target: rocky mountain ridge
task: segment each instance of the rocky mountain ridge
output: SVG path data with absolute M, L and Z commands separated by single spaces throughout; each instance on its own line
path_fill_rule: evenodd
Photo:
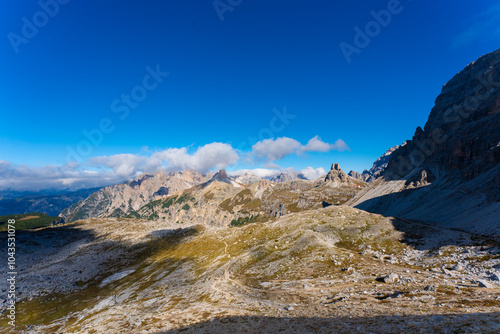
M 354 178 L 367 182 L 372 182 L 380 176 L 387 166 L 390 159 L 391 154 L 401 146 L 397 145 L 390 148 L 381 156 L 374 162 L 370 170 L 365 170 L 361 173 L 352 170 L 347 174 Z M 407 143 L 403 143 L 404 146 Z
M 307 178 L 299 172 L 294 171 L 292 172 L 283 172 L 279 174 L 274 177 L 270 178 L 270 181 L 277 183 L 282 183 L 294 180 L 307 180 Z
M 430 222 L 442 226 L 454 227 L 489 235 L 500 235 L 500 133 L 500 49 L 480 58 L 467 66 L 444 85 L 429 116 L 424 129 L 418 127 L 412 139 L 394 151 L 382 176 L 361 192 L 351 203 L 355 207 L 372 212 Z
M 249 172 L 239 176 L 229 176 L 225 170 L 221 170 L 215 174 L 211 172 L 205 175 L 189 170 L 167 173 L 161 171 L 154 174 L 144 174 L 136 179 L 125 183 L 103 188 L 85 199 L 62 211 L 59 215 L 70 221 L 93 217 L 139 217 L 147 219 L 172 219 L 183 222 L 190 219 L 203 223 L 229 224 L 232 220 L 245 219 L 255 219 L 258 215 L 260 220 L 283 215 L 299 208 L 312 207 L 312 202 L 319 207 L 323 202 L 338 204 L 343 203 L 366 184 L 361 181 L 356 181 L 343 172 L 338 164 L 334 164 L 329 175 L 335 172 L 336 176 L 328 180 L 319 179 L 315 181 L 308 180 L 298 172 L 287 170 L 273 177 L 263 178 Z M 264 208 L 265 214 L 259 211 L 251 212 L 244 210 L 242 214 L 221 215 L 217 208 L 220 203 L 209 203 L 212 198 L 200 198 L 198 192 L 214 194 L 219 193 L 216 198 L 226 199 L 245 189 L 255 190 L 255 194 L 260 198 L 264 190 L 280 185 L 276 190 L 288 192 L 291 197 L 281 196 L 283 203 L 278 203 L 277 199 L 270 203 Z M 188 204 L 184 203 L 179 208 L 175 205 L 170 209 L 168 217 L 163 214 L 165 210 L 151 210 L 149 203 L 170 201 L 168 197 L 179 194 L 175 203 L 183 203 L 182 197 L 197 198 L 196 204 L 204 207 L 202 215 L 206 217 L 213 215 L 211 219 L 207 218 L 199 219 L 200 212 L 191 205 L 187 211 Z M 301 198 L 299 203 L 295 203 L 292 210 L 287 209 L 288 204 L 292 205 L 299 191 L 306 191 Z M 314 196 L 307 191 L 324 184 L 329 184 L 314 190 Z M 347 186 L 341 191 L 336 192 L 331 188 L 342 188 L 343 184 Z M 173 208 L 178 209 L 185 208 L 172 216 Z M 326 188 L 325 194 L 319 194 L 322 188 Z M 190 194 L 185 196 L 184 191 L 189 189 Z M 206 209 L 212 204 L 212 209 Z M 212 191 L 204 190 L 213 188 Z
M 212 179 L 213 173 L 204 174 L 191 170 L 185 170 L 181 172 L 166 172 L 160 171 L 153 174 L 143 174 L 134 180 L 119 184 L 103 188 L 84 199 L 64 210 L 59 214 L 68 221 L 74 221 L 80 219 L 94 217 L 120 217 L 128 215 L 129 212 L 133 212 L 153 200 L 176 193 Z
M 160 199 L 149 203 L 134 212 L 132 216 L 153 220 L 165 220 L 182 224 L 189 222 L 206 225 L 223 226 L 231 225 L 236 226 L 254 222 L 262 222 L 278 218 L 286 214 L 333 205 L 340 205 L 346 202 L 365 186 L 364 182 L 353 179 L 343 172 L 338 164 L 333 164 L 331 170 L 325 179 L 313 181 L 299 179 L 290 181 L 277 183 L 264 179 L 249 185 L 239 184 L 227 177 L 227 173 L 223 170 L 219 171 L 211 180 L 182 191 L 175 195 Z

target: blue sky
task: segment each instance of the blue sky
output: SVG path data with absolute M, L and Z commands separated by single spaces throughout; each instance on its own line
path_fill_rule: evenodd
M 332 162 L 339 162 L 345 170 L 364 170 L 388 148 L 410 138 L 417 126 L 423 126 L 443 84 L 470 62 L 500 46 L 500 6 L 495 2 L 406 0 L 338 2 L 328 1 L 201 0 L 151 1 L 43 1 L 2 2 L 0 26 L 0 69 L 3 79 L 0 84 L 0 188 L 31 187 L 29 174 L 48 181 L 34 184 L 33 188 L 58 185 L 49 180 L 67 178 L 60 187 L 80 187 L 115 181 L 158 166 L 177 168 L 199 166 L 205 169 L 226 167 L 230 170 L 276 166 L 300 169 L 310 167 L 327 169 Z M 375 20 L 372 12 L 389 9 L 390 17 L 379 29 L 369 32 L 373 37 L 347 60 L 340 47 L 341 42 L 355 46 L 356 26 L 366 33 L 366 25 Z M 277 155 L 259 154 L 251 147 L 259 143 L 268 150 L 285 150 Z M 308 140 L 321 138 L 322 147 L 312 150 L 306 148 Z M 273 120 L 285 110 L 290 116 L 285 122 Z M 75 159 L 69 152 L 79 148 L 84 152 Z M 84 132 L 94 134 L 94 143 L 89 144 Z M 227 146 L 213 145 L 200 152 L 200 148 L 213 143 L 222 143 Z M 275 140 L 283 137 L 294 140 L 280 143 Z M 74 183 L 71 178 L 92 180 Z M 348 148 L 337 145 L 340 138 Z M 235 157 L 229 147 L 238 151 Z

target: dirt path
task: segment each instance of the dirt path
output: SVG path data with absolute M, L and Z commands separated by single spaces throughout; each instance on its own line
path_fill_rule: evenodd
M 40 218 L 40 216 L 31 215 L 33 216 L 28 216 L 18 219 L 18 221 L 28 220 L 36 218 Z
M 228 268 L 229 261 L 223 266 L 224 268 L 224 272 L 223 277 L 222 279 L 218 278 L 216 278 L 214 273 L 213 272 L 212 277 L 214 280 L 211 286 L 212 289 L 216 291 L 225 295 L 228 302 L 229 303 L 234 299 L 229 292 L 220 289 L 216 287 L 217 282 L 230 280 Z M 230 259 L 230 255 L 227 250 L 228 246 L 228 245 L 224 240 L 223 242 L 225 245 L 224 252 L 226 257 L 227 255 Z

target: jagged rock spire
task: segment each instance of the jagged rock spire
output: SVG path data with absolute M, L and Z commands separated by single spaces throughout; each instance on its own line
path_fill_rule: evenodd
M 325 178 L 325 182 L 335 182 L 333 181 L 347 182 L 349 178 L 347 174 L 343 171 L 338 163 L 333 163 L 331 167 L 331 169 L 328 173 Z
M 214 175 L 213 179 L 223 180 L 228 179 L 228 176 L 225 170 L 226 169 L 222 169 L 220 170 Z

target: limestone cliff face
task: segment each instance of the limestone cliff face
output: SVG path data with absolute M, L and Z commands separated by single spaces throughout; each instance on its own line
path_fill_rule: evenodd
M 373 212 L 433 222 L 444 226 L 457 227 L 488 234 L 500 234 L 500 133 L 500 49 L 480 58 L 467 66 L 443 86 L 424 128 L 418 127 L 412 139 L 392 153 L 386 169 L 382 173 L 383 177 L 378 179 L 369 187 L 361 192 L 352 203 L 356 207 Z
M 466 180 L 471 180 L 500 163 L 500 49 L 480 58 L 466 67 L 443 86 L 441 93 L 437 98 L 435 104 L 423 129 L 418 127 L 412 139 L 408 141 L 406 145 L 393 153 L 384 175 L 388 178 L 404 177 L 416 169 L 427 169 L 427 172 L 443 172 L 461 177 Z

